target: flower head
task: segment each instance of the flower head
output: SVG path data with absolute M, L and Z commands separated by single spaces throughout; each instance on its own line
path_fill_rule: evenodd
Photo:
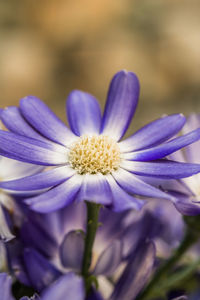
M 174 201 L 174 197 L 143 181 L 143 176 L 156 178 L 173 179 L 186 177 L 200 172 L 200 165 L 181 163 L 165 159 L 166 156 L 189 144 L 193 143 L 200 138 L 200 129 L 192 131 L 181 137 L 175 138 L 167 142 L 171 138 L 181 129 L 185 122 L 185 117 L 181 114 L 177 114 L 163 117 L 143 127 L 127 139 L 120 141 L 127 129 L 136 110 L 139 94 L 139 82 L 137 77 L 133 72 L 121 71 L 113 77 L 110 85 L 104 113 L 102 118 L 98 101 L 91 95 L 81 91 L 72 91 L 67 100 L 67 115 L 71 130 L 38 98 L 31 96 L 21 99 L 19 107 L 9 107 L 1 112 L 1 120 L 10 132 L 6 131 L 0 131 L 0 154 L 13 159 L 38 165 L 52 167 L 38 174 L 15 180 L 0 183 L 0 187 L 11 190 L 26 191 L 49 189 L 43 193 L 26 201 L 34 210 L 46 213 L 57 209 L 69 204 L 74 200 L 81 201 L 86 200 L 110 206 L 114 211 L 120 211 L 132 208 L 138 210 L 143 206 L 144 202 L 140 197 L 151 197 L 169 199 Z

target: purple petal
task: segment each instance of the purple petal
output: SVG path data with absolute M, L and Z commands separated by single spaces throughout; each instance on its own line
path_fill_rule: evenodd
M 18 179 L 23 177 L 32 175 L 43 170 L 44 168 L 43 166 L 33 165 L 34 164 L 23 163 L 20 161 L 13 160 L 5 157 L 2 157 L 0 161 L 0 176 L 1 180 L 5 180 L 6 181 L 11 180 Z
M 8 189 L 9 190 L 22 191 L 39 190 L 45 188 L 51 187 L 59 184 L 66 180 L 72 176 L 76 173 L 73 169 L 67 166 L 61 166 L 63 167 L 56 168 L 37 174 L 18 179 L 9 181 L 0 181 L 0 188 Z
M 112 197 L 112 207 L 113 211 L 118 212 L 119 212 L 130 209 L 140 210 L 143 206 L 144 205 L 144 201 L 135 198 L 131 196 L 127 193 L 119 186 L 111 175 L 109 176 L 106 177 L 106 178 L 110 186 Z
M 150 162 L 126 161 L 121 162 L 121 167 L 137 175 L 144 176 L 154 177 L 158 177 L 161 179 L 177 179 L 187 177 L 195 174 L 200 172 L 200 165 L 197 164 L 181 163 L 163 159 L 163 160 L 154 161 Z
M 199 150 L 200 146 L 200 141 L 196 143 L 191 145 L 185 149 L 186 159 L 188 162 L 195 163 L 200 163 L 200 156 L 198 155 L 197 154 Z M 187 119 L 187 121 L 184 127 L 183 128 L 183 133 L 187 133 L 190 132 L 190 131 L 200 127 L 200 115 L 195 114 L 191 114 Z
M 0 241 L 3 240 L 5 242 L 7 242 L 13 239 L 15 236 L 12 234 L 7 222 L 6 216 L 3 208 L 1 204 L 0 205 Z
M 122 244 L 120 241 L 116 240 L 114 241 L 113 241 L 111 245 L 105 249 L 99 258 L 93 272 L 94 275 L 102 275 L 111 276 L 115 271 L 117 267 L 118 267 L 122 260 Z
M 50 286 L 42 293 L 41 300 L 62 300 L 66 299 L 66 295 L 69 300 L 84 300 L 85 298 L 84 282 L 82 278 L 78 276 L 73 273 L 68 273 L 60 278 Z
M 150 276 L 154 266 L 155 254 L 155 248 L 153 243 L 147 242 L 138 247 L 130 260 L 127 265 L 122 275 L 117 283 L 114 291 L 110 299 L 111 300 L 119 300 L 123 299 L 130 300 L 134 299 L 144 286 Z
M 150 147 L 155 146 L 167 140 L 176 134 L 183 126 L 186 120 L 186 118 L 181 114 L 173 114 L 175 115 L 166 116 L 162 118 L 156 120 L 148 124 L 136 132 L 130 137 L 119 143 L 120 149 L 124 152 L 128 152 L 132 151 L 139 150 Z
M 134 73 L 125 71 L 119 71 L 113 78 L 110 85 L 106 104 L 102 122 L 102 126 L 101 130 L 102 134 L 111 136 L 114 139 L 118 141 L 125 133 L 130 123 L 135 111 L 138 101 L 140 87 L 139 89 L 139 82 L 137 77 Z
M 53 141 L 61 144 L 66 146 L 70 144 L 74 140 L 75 136 L 59 118 L 49 109 L 47 105 L 37 98 L 33 96 L 29 96 L 24 98 L 20 101 L 20 110 L 25 119 L 39 132 L 47 138 Z
M 14 300 L 14 299 L 11 293 L 11 288 L 12 280 L 10 276 L 7 275 L 9 274 L 4 273 L 0 273 L 0 286 L 1 300 Z
M 53 257 L 56 253 L 58 248 L 58 244 L 55 240 L 54 236 L 52 236 L 52 230 L 54 233 L 55 229 L 53 227 L 54 224 L 48 224 L 51 229 L 50 231 L 45 230 L 41 225 L 37 223 L 37 219 L 36 222 L 30 220 L 32 216 L 33 215 L 30 215 L 26 217 L 30 219 L 25 222 L 24 222 L 20 232 L 20 237 L 24 244 L 28 247 L 33 247 L 46 257 Z M 41 216 L 45 217 L 47 214 L 43 215 Z M 44 223 L 46 220 L 45 218 Z
M 104 300 L 99 292 L 100 291 L 97 291 L 93 289 L 92 288 L 92 292 L 91 290 L 89 294 L 86 299 L 87 300 Z
M 80 136 L 86 134 L 99 134 L 101 123 L 101 112 L 100 107 L 97 100 L 91 95 L 87 93 L 81 91 L 75 90 L 70 93 L 67 100 L 67 114 L 69 123 L 72 130 L 76 135 Z
M 52 143 L 48 143 L 19 135 L 13 134 L 15 133 L 0 130 L 0 154 L 7 157 L 25 162 L 43 165 L 52 165 L 63 164 L 67 162 L 67 149 L 61 146 Z
M 130 160 L 143 161 L 150 160 L 154 160 L 162 158 L 186 146 L 199 140 L 200 138 L 200 128 L 198 129 L 193 131 L 185 135 L 176 138 L 164 144 L 149 149 L 143 150 L 137 152 L 125 153 L 123 156 L 124 159 Z
M 177 191 L 172 190 L 168 190 L 169 193 L 174 196 L 176 200 L 174 204 L 177 209 L 180 213 L 184 215 L 195 216 L 200 214 L 200 204 L 197 202 L 195 202 L 195 196 L 191 195 L 193 194 L 189 195 L 185 194 L 176 190 Z
M 113 176 L 119 185 L 129 193 L 131 194 L 135 194 L 143 196 L 151 197 L 168 199 L 172 199 L 173 197 L 150 185 L 139 179 L 136 175 L 132 174 L 121 168 L 117 171 L 112 173 Z
M 177 209 L 181 214 L 191 216 L 195 216 L 200 214 L 200 205 L 196 205 L 193 203 L 181 201 L 177 201 L 175 204 L 175 205 Z
M 31 298 L 30 298 L 26 296 L 25 296 L 19 299 L 22 300 L 41 300 L 41 299 L 37 294 L 33 294 L 35 295 L 31 296 Z
M 35 250 L 30 248 L 31 249 L 25 249 L 24 254 L 24 260 L 27 272 L 32 285 L 37 291 L 41 291 L 42 290 L 50 284 L 61 275 L 61 273 L 43 257 L 40 253 Z
M 79 231 L 71 231 L 65 236 L 63 241 L 60 247 L 60 259 L 62 263 L 62 265 L 66 268 L 75 269 L 73 270 L 80 271 L 81 269 L 83 256 L 84 250 L 84 246 L 85 242 L 83 233 Z
M 43 213 L 48 213 L 68 205 L 73 201 L 79 190 L 81 186 L 82 180 L 81 176 L 75 175 L 69 179 L 65 182 L 38 196 L 27 199 L 24 201 L 29 205 L 30 205 L 33 210 Z
M 99 173 L 97 174 L 86 174 L 83 178 L 83 183 L 80 190 L 78 197 L 79 201 L 82 201 L 87 200 L 92 202 L 99 203 L 107 205 L 112 203 L 112 197 L 109 186 L 105 178 L 106 176 Z
M 1 119 L 3 123 L 7 128 L 8 129 L 14 133 L 27 136 L 30 137 L 40 140 L 46 140 L 46 139 L 35 131 L 25 120 L 21 114 L 18 108 L 14 106 L 11 106 L 6 108 L 2 111 L 1 118 Z

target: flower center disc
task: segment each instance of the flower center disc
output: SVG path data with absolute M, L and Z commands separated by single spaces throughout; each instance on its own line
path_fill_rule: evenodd
M 79 138 L 79 141 L 72 144 L 69 154 L 69 162 L 72 167 L 77 170 L 79 174 L 84 174 L 88 173 L 92 174 L 101 173 L 105 175 L 113 171 L 118 169 L 120 161 L 120 151 L 119 147 L 115 141 L 111 138 L 107 136 L 99 135 L 101 136 L 88 136 L 84 135 Z

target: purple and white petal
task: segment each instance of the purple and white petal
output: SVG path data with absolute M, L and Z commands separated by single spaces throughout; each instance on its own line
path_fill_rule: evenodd
M 136 152 L 124 153 L 123 158 L 128 160 L 145 161 L 160 159 L 184 147 L 199 140 L 200 138 L 200 128 L 198 129 L 176 138 L 166 143 L 159 146 L 154 147 Z
M 160 160 L 148 162 L 129 161 L 125 161 L 125 160 L 121 163 L 121 167 L 132 173 L 136 174 L 136 175 L 152 177 L 158 177 L 161 179 L 177 179 L 187 177 L 196 174 L 200 172 L 200 165 L 198 164 L 181 163 L 162 159 L 164 160 Z
M 174 204 L 177 209 L 181 214 L 191 216 L 195 216 L 200 214 L 200 205 L 193 203 L 192 203 L 188 201 L 176 201 Z
M 175 114 L 173 115 L 165 116 L 150 123 L 143 127 L 132 135 L 132 136 L 119 143 L 120 148 L 122 152 L 129 152 L 143 149 L 155 146 L 167 140 L 172 137 L 181 130 L 186 121 L 186 118 L 181 114 Z
M 13 239 L 15 236 L 12 234 L 8 224 L 4 210 L 1 204 L 0 205 L 0 240 L 1 240 L 5 242 L 7 242 Z
M 66 146 L 72 143 L 76 137 L 58 117 L 50 110 L 46 104 L 45 104 L 39 99 L 33 96 L 29 96 L 24 98 L 20 100 L 20 110 L 24 118 L 40 133 L 47 138 L 53 141 Z
M 194 144 L 191 144 L 189 148 L 188 146 L 185 150 L 186 158 L 188 162 L 195 163 L 200 163 L 200 156 L 198 155 L 197 154 L 199 150 L 200 146 L 200 141 Z M 191 114 L 187 119 L 187 121 L 182 131 L 184 135 L 185 134 L 195 129 L 200 127 L 200 115 L 195 114 Z
M 112 173 L 113 176 L 119 185 L 127 192 L 131 194 L 133 194 L 155 198 L 162 198 L 170 200 L 174 199 L 172 198 L 174 197 L 168 194 L 167 194 L 143 181 L 135 175 L 121 168 L 116 171 Z
M 0 130 L 0 154 L 7 157 L 21 161 L 35 164 L 44 165 L 50 165 L 65 164 L 67 161 L 67 148 L 51 143 L 49 143 L 30 138 L 24 136 L 13 134 L 15 133 Z
M 75 271 L 80 271 L 81 269 L 84 251 L 84 249 L 85 241 L 83 232 L 78 230 L 76 231 L 71 231 L 65 236 L 61 245 L 60 244 L 59 254 L 62 265 L 66 268 L 69 268 Z
M 107 175 L 107 177 L 106 178 L 110 186 L 112 197 L 112 210 L 116 212 L 119 212 L 130 209 L 140 210 L 143 206 L 145 202 L 132 196 L 127 193 L 119 186 L 111 175 Z
M 176 200 L 174 203 L 175 206 L 180 213 L 184 215 L 195 216 L 200 214 L 200 202 L 196 201 L 196 197 L 191 194 L 189 195 L 182 192 L 180 192 L 176 190 L 168 190 L 169 193 L 174 196 Z
M 14 296 L 13 298 L 11 291 L 12 280 L 10 276 L 7 275 L 9 274 L 4 273 L 0 273 L 0 286 L 1 300 L 14 300 Z
M 18 179 L 9 181 L 0 181 L 0 188 L 11 190 L 20 191 L 29 191 L 38 190 L 51 187 L 60 184 L 75 174 L 76 172 L 75 170 L 67 166 L 64 166 L 56 168 L 46 171 L 42 172 L 38 174 L 33 175 Z
M 43 166 L 33 165 L 34 164 L 23 163 L 20 161 L 13 160 L 5 157 L 2 157 L 0 160 L 0 178 L 5 181 L 12 180 L 24 177 L 25 176 L 29 176 L 38 172 L 42 171 L 44 168 Z
M 154 244 L 150 242 L 140 244 L 133 254 L 124 271 L 122 275 L 116 285 L 113 293 L 110 300 L 119 300 L 123 299 L 130 300 L 134 299 L 144 286 L 148 280 L 153 270 L 155 258 L 155 248 Z
M 122 242 L 118 240 L 114 240 L 112 244 L 104 250 L 98 260 L 93 272 L 94 276 L 99 275 L 111 276 L 115 271 L 121 262 L 122 260 Z
M 105 178 L 106 178 L 106 176 L 100 173 L 96 173 L 98 174 L 86 174 L 83 176 L 83 182 L 78 196 L 78 200 L 81 201 L 87 200 L 91 202 L 100 203 L 106 205 L 108 205 L 112 203 L 112 196 L 110 190 L 109 185 Z
M 137 77 L 134 73 L 125 71 L 119 71 L 113 78 L 110 85 L 109 89 L 105 108 L 102 123 L 101 133 L 105 135 L 111 136 L 116 141 L 120 140 L 125 133 L 128 127 L 135 112 L 138 101 L 140 88 L 139 85 L 139 81 Z
M 2 112 L 0 117 L 3 123 L 11 132 L 29 137 L 31 137 L 40 140 L 47 140 L 42 136 L 29 125 L 25 120 L 21 114 L 18 108 L 14 106 L 10 106 L 10 107 L 5 108 Z
M 68 119 L 71 129 L 76 135 L 80 136 L 86 134 L 88 135 L 93 134 L 99 134 L 100 130 L 101 122 L 101 112 L 99 104 L 95 97 L 85 92 L 74 90 L 69 95 L 67 99 L 67 113 Z
M 54 281 L 60 276 L 61 276 L 61 272 L 57 270 L 54 266 L 50 264 L 48 260 L 44 258 L 41 254 L 34 249 L 32 248 L 26 248 L 23 255 L 24 261 L 31 285 L 38 291 L 42 290 Z
M 41 296 L 41 300 L 62 300 L 66 299 L 66 295 L 69 300 L 84 300 L 85 298 L 85 293 L 84 282 L 82 278 L 75 274 L 70 272 L 65 275 L 61 277 L 51 285 L 43 292 Z
M 48 191 L 43 193 L 38 196 L 27 199 L 25 201 L 26 204 L 30 205 L 31 209 L 41 213 L 48 213 L 56 210 L 68 205 L 73 202 L 81 186 L 82 182 L 82 177 L 78 175 L 75 175 L 63 183 L 53 188 Z

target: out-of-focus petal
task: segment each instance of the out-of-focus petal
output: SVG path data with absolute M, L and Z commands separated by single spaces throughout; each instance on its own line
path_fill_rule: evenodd
M 200 128 L 198 129 L 176 138 L 166 143 L 159 146 L 154 147 L 147 149 L 135 152 L 125 153 L 122 158 L 129 160 L 144 161 L 154 160 L 162 158 L 186 146 L 199 140 L 200 138 Z
M 99 292 L 100 291 L 97 291 L 93 289 L 92 290 L 87 297 L 86 300 L 104 300 Z
M 7 221 L 4 209 L 3 208 L 0 203 L 0 240 L 4 240 L 2 241 L 7 242 L 13 239 L 15 236 L 12 234 Z
M 50 284 L 62 274 L 54 267 L 54 266 L 49 263 L 49 261 L 44 258 L 40 253 L 33 249 L 29 248 L 30 249 L 26 248 L 24 252 L 24 260 L 26 268 L 31 284 L 37 291 L 41 291 Z
M 127 193 L 119 186 L 111 175 L 109 177 L 109 175 L 106 177 L 110 186 L 111 191 L 112 195 L 112 207 L 113 211 L 118 212 L 130 209 L 133 209 L 140 210 L 143 206 L 145 202 L 139 199 L 137 199 L 133 197 Z
M 76 135 L 80 136 L 85 134 L 89 135 L 90 134 L 99 134 L 101 123 L 101 112 L 99 104 L 97 100 L 91 95 L 87 93 L 81 91 L 75 90 L 70 93 L 67 99 L 67 114 L 69 123 L 72 130 Z
M 61 277 L 55 282 L 51 285 L 42 293 L 41 300 L 62 300 L 66 299 L 73 300 L 83 300 L 85 299 L 85 295 L 84 282 L 82 278 L 77 275 L 73 273 L 67 273 L 67 274 Z
M 125 71 L 119 71 L 113 78 L 110 85 L 104 113 L 102 122 L 102 126 L 101 130 L 102 134 L 111 136 L 113 139 L 118 141 L 125 133 L 130 123 L 135 111 L 138 101 L 140 87 L 139 89 L 139 82 L 137 77 L 134 73 Z
M 134 151 L 139 150 L 146 148 L 155 146 L 167 140 L 173 136 L 180 131 L 186 121 L 186 118 L 181 114 L 175 114 L 173 115 L 165 116 L 150 123 L 143 127 L 132 135 L 132 136 L 119 143 L 119 144 L 121 151 L 126 152 Z
M 155 249 L 154 244 L 150 242 L 146 242 L 141 245 L 136 249 L 126 267 L 122 275 L 116 285 L 113 293 L 110 300 L 119 300 L 124 299 L 129 300 L 133 300 L 141 290 L 144 286 L 152 272 L 154 266 L 155 254 Z
M 200 155 L 197 155 L 198 152 L 200 147 L 200 141 L 191 145 L 185 149 L 186 159 L 188 162 L 195 163 L 200 163 Z M 192 130 L 193 130 L 200 127 L 200 115 L 198 114 L 191 114 L 187 119 L 187 121 L 185 125 L 182 130 L 183 134 L 186 134 Z
M 181 163 L 168 160 L 160 160 L 148 162 L 128 161 L 124 160 L 121 164 L 121 167 L 137 175 L 153 177 L 158 177 L 161 179 L 175 179 L 187 177 L 200 172 L 200 165 L 198 164 Z
M 169 193 L 174 196 L 176 200 L 175 200 L 174 204 L 177 209 L 181 214 L 185 215 L 194 216 L 200 214 L 200 202 L 198 202 L 192 194 L 189 195 L 181 192 L 177 190 L 168 190 Z
M 37 222 L 35 223 L 32 221 L 30 216 L 28 216 L 30 220 L 26 221 L 21 228 L 20 232 L 21 236 L 20 236 L 23 241 L 24 245 L 26 245 L 26 247 L 32 247 L 34 248 L 46 257 L 53 257 L 58 249 L 58 245 L 55 239 L 51 234 L 52 231 L 54 231 L 54 228 L 51 228 L 51 231 L 47 232 Z M 45 217 L 46 215 L 47 214 L 43 215 Z M 53 225 L 55 224 L 50 224 Z
M 27 199 L 25 201 L 31 208 L 32 209 L 38 212 L 44 213 L 48 213 L 68 205 L 73 201 L 79 190 L 81 186 L 82 180 L 81 176 L 75 175 L 63 183 L 42 194 L 38 196 Z
M 53 143 L 49 143 L 30 138 L 24 136 L 13 134 L 15 133 L 0 130 L 0 154 L 7 157 L 21 161 L 35 164 L 46 165 L 50 165 L 65 164 L 67 161 L 67 149 L 61 146 L 57 145 Z
M 47 138 L 53 141 L 61 144 L 66 146 L 70 144 L 76 137 L 58 117 L 50 110 L 46 104 L 45 104 L 39 99 L 33 96 L 29 96 L 24 98 L 20 102 L 20 110 L 24 118 L 39 132 Z
M 121 168 L 112 174 L 115 179 L 119 185 L 129 193 L 138 195 L 143 196 L 159 198 L 170 199 L 170 201 L 173 197 L 150 185 L 141 180 L 135 175 Z
M 14 299 L 11 293 L 11 288 L 12 280 L 10 276 L 7 275 L 9 274 L 4 273 L 0 273 L 0 292 L 1 300 L 14 300 Z
M 54 186 L 60 184 L 72 176 L 76 173 L 73 169 L 67 166 L 63 166 L 61 167 L 56 168 L 46 171 L 42 172 L 38 174 L 33 175 L 18 179 L 9 181 L 0 181 L 0 188 L 11 190 L 22 191 L 38 190 Z
M 85 242 L 83 233 L 79 231 L 71 231 L 65 236 L 63 241 L 61 245 L 60 246 L 60 259 L 62 263 L 62 265 L 66 268 L 75 269 L 73 270 L 80 271 L 81 269 L 83 256 L 84 250 L 84 246 Z
M 115 240 L 110 246 L 105 249 L 99 258 L 95 267 L 94 272 L 93 270 L 94 275 L 102 275 L 111 276 L 122 261 L 122 244 L 119 240 Z
M 35 165 L 26 163 L 23 163 L 20 161 L 13 160 L 6 157 L 2 157 L 0 161 L 0 178 L 5 181 L 12 180 L 20 178 L 27 176 L 29 176 L 43 170 L 44 168 L 44 166 Z

